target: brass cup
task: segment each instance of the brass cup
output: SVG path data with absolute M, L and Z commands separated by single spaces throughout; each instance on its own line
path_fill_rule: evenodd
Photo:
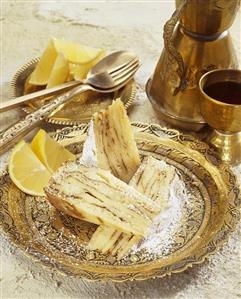
M 205 87 L 218 82 L 230 81 L 234 82 L 241 83 L 241 70 L 223 69 L 208 72 L 202 76 L 199 82 L 199 86 L 201 93 L 201 112 L 208 125 L 215 130 L 208 136 L 206 141 L 217 149 L 223 161 L 225 161 L 233 165 L 239 164 L 241 161 L 241 104 L 228 104 L 212 98 L 204 92 Z

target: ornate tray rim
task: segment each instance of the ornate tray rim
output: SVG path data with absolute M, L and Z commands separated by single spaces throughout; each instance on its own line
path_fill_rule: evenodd
M 0 222 L 0 229 L 13 243 L 16 247 L 21 249 L 23 254 L 29 257 L 34 261 L 39 263 L 44 266 L 63 275 L 76 276 L 74 277 L 84 278 L 90 281 L 104 281 L 109 280 L 117 282 L 121 282 L 137 280 L 144 280 L 152 278 L 159 278 L 176 273 L 182 272 L 196 264 L 200 264 L 205 261 L 208 257 L 214 254 L 227 240 L 230 235 L 235 229 L 240 219 L 240 213 L 239 209 L 241 204 L 241 200 L 239 188 L 237 185 L 235 176 L 231 170 L 229 165 L 225 163 L 222 163 L 216 152 L 205 143 L 190 135 L 184 134 L 174 129 L 163 128 L 156 124 L 146 124 L 138 122 L 133 122 L 132 125 L 139 128 L 146 129 L 151 129 L 155 136 L 160 137 L 159 135 L 154 132 L 160 131 L 170 136 L 170 139 L 178 140 L 185 148 L 187 143 L 190 147 L 187 148 L 211 163 L 209 156 L 214 155 L 219 162 L 219 170 L 223 173 L 227 172 L 231 176 L 232 188 L 236 196 L 234 200 L 235 205 L 229 202 L 229 206 L 226 212 L 232 221 L 226 224 L 228 232 L 225 236 L 217 239 L 215 244 L 213 240 L 210 240 L 211 248 L 206 247 L 207 251 L 202 254 L 197 260 L 193 260 L 193 257 L 188 260 L 184 260 L 184 264 L 177 268 L 170 269 L 169 271 L 161 271 L 161 269 L 153 269 L 148 272 L 127 272 L 116 275 L 113 278 L 110 273 L 91 272 L 83 269 L 81 273 L 75 274 L 64 269 L 60 269 L 57 267 L 53 268 L 52 263 L 48 263 L 34 255 L 34 250 L 30 251 L 27 251 L 23 244 L 18 242 L 11 234 L 6 231 Z M 88 128 L 88 124 L 82 124 L 72 127 L 65 127 L 56 131 L 52 134 L 56 139 L 56 136 L 66 135 L 72 132 L 82 130 L 84 134 Z M 223 225 L 220 230 L 216 231 L 215 237 L 222 233 Z M 6 171 L 1 174 L 2 177 L 8 172 Z
M 18 97 L 17 90 L 17 82 L 20 75 L 27 70 L 31 66 L 39 61 L 40 57 L 38 57 L 32 59 L 28 61 L 17 70 L 10 83 L 11 90 L 10 94 L 10 98 L 14 98 Z M 84 119 L 78 122 L 79 121 L 69 119 L 69 120 L 66 119 L 56 118 L 53 116 L 49 116 L 51 117 L 46 118 L 46 122 L 51 124 L 67 126 L 74 125 L 80 125 L 83 123 L 87 123 L 91 119 Z M 137 87 L 136 83 L 134 80 L 127 84 L 131 84 L 131 91 L 130 96 L 127 101 L 124 105 L 127 111 L 129 109 L 135 99 Z M 32 112 L 31 106 L 25 105 L 22 109 L 24 112 L 28 114 L 28 113 Z

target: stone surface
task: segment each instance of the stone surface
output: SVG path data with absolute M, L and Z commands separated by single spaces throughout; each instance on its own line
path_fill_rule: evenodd
M 9 1 L 1 1 L 1 99 L 5 100 L 10 97 L 10 80 L 18 68 L 27 61 L 32 58 L 40 55 L 50 36 L 62 37 L 99 47 L 103 47 L 111 51 L 122 49 L 132 50 L 139 55 L 142 61 L 142 67 L 138 73 L 137 80 L 140 86 L 136 100 L 130 111 L 131 120 L 154 123 L 161 123 L 156 117 L 146 97 L 144 90 L 144 85 L 154 68 L 163 46 L 162 35 L 162 28 L 165 22 L 174 10 L 174 1 L 29 1 Z M 1 248 L 0 285 L 0 298 L 57 298 L 170 298 L 229 299 L 241 297 L 240 226 L 232 235 L 227 243 L 220 250 L 201 265 L 195 266 L 180 274 L 176 274 L 165 278 L 146 281 L 121 283 L 91 283 L 80 279 L 64 277 L 52 271 L 45 269 L 38 263 L 33 263 L 20 251 L 12 246 L 4 236 L 0 235 Z M 239 13 L 231 30 L 236 50 L 240 54 L 241 42 L 241 30 L 240 26 L 241 18 Z M 19 109 L 10 112 L 2 113 L 0 117 L 0 125 L 1 129 L 16 121 L 21 114 Z M 236 172 L 241 178 L 241 170 L 237 168 Z M 50 126 L 44 126 L 51 130 L 56 127 Z

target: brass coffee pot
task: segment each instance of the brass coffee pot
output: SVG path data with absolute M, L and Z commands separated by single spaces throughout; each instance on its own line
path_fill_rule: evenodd
M 203 74 L 211 70 L 227 68 L 238 69 L 238 63 L 228 29 L 232 24 L 240 5 L 240 0 L 176 0 L 176 10 L 169 21 L 164 25 L 164 49 L 162 53 L 153 75 L 148 81 L 146 87 L 147 94 L 155 110 L 161 117 L 172 125 L 184 129 L 194 131 L 198 131 L 205 125 L 205 121 L 202 116 L 200 110 L 200 92 L 198 87 L 199 80 Z

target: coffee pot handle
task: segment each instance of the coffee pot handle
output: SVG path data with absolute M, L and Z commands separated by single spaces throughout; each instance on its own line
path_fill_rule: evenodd
M 184 69 L 184 62 L 182 57 L 180 53 L 178 52 L 173 44 L 173 40 L 172 38 L 175 27 L 178 21 L 184 7 L 187 1 L 188 0 L 184 0 L 181 5 L 180 4 L 169 20 L 165 23 L 164 28 L 163 36 L 165 49 L 167 52 L 171 61 L 175 60 L 178 66 L 177 73 L 179 77 L 180 81 L 178 87 L 175 88 L 173 95 L 175 95 L 180 91 L 184 90 L 186 87 L 187 83 L 185 78 Z

